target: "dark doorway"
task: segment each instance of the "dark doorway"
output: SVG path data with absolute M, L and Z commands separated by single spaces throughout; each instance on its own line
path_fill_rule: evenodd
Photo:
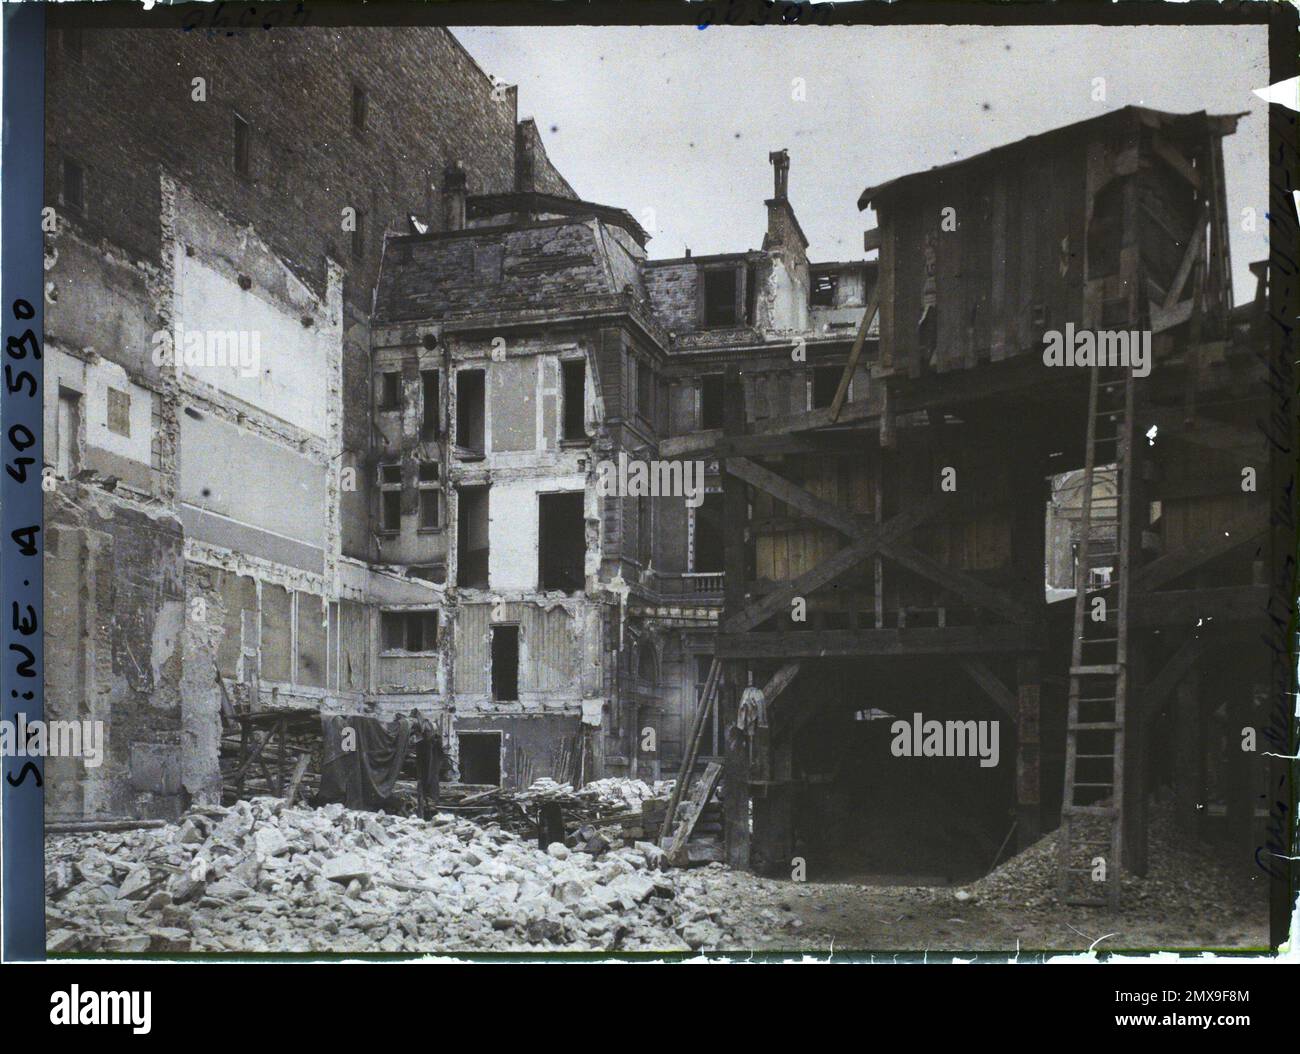
M 723 424 L 723 376 L 718 373 L 702 376 L 701 384 L 700 427 L 704 429 L 714 429 L 721 428 Z
M 465 486 L 458 489 L 457 535 L 458 543 L 458 559 L 457 582 L 461 587 L 487 589 L 489 579 L 489 488 L 485 486 Z
M 581 492 L 539 495 L 539 590 L 544 591 L 557 590 L 566 593 L 581 592 L 585 581 L 584 568 L 586 544 L 583 505 L 585 495 Z
M 501 782 L 501 752 L 502 734 L 498 732 L 462 732 L 458 734 L 460 779 L 462 783 L 499 786 Z
M 519 627 L 515 625 L 491 626 L 491 689 L 493 701 L 513 702 L 518 700 L 519 648 Z
M 692 571 L 696 573 L 721 573 L 724 569 L 722 519 L 722 495 L 718 493 L 706 493 L 700 506 L 694 510 L 693 557 Z

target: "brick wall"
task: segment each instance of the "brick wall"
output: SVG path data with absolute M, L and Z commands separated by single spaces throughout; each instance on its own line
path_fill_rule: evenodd
M 471 193 L 508 192 L 515 185 L 516 97 L 513 88 L 493 97 L 491 81 L 446 30 L 437 27 L 367 28 L 340 30 L 308 28 L 226 37 L 172 30 L 84 30 L 81 58 L 66 53 L 59 32 L 49 34 L 46 94 L 47 202 L 58 203 L 65 156 L 85 166 L 85 230 L 144 260 L 156 260 L 160 238 L 158 165 L 164 165 L 199 197 L 237 222 L 251 225 L 318 292 L 324 285 L 327 253 L 350 269 L 345 296 L 352 307 L 367 312 L 386 224 L 406 229 L 408 212 L 422 213 L 440 230 L 441 212 L 427 190 L 450 161 L 464 164 Z M 364 258 L 353 259 L 350 235 L 341 229 L 341 210 L 348 205 L 365 211 Z M 234 126 L 236 113 L 250 124 L 250 172 L 245 178 L 234 170 Z M 354 133 L 352 111 L 354 84 L 366 90 L 366 128 Z M 194 77 L 205 77 L 207 102 L 192 101 Z

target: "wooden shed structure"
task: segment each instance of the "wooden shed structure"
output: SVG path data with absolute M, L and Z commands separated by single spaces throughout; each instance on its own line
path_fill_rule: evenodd
M 1147 797 L 1155 781 L 1172 784 L 1186 828 L 1214 835 L 1216 818 L 1237 859 L 1248 859 L 1264 771 L 1232 738 L 1245 724 L 1267 722 L 1269 576 L 1286 558 L 1270 490 L 1289 425 L 1272 412 L 1279 385 L 1268 382 L 1281 333 L 1267 322 L 1268 269 L 1260 265 L 1255 302 L 1233 308 L 1221 145 L 1237 118 L 1128 108 L 870 189 L 858 201 L 877 210 L 879 345 L 863 340 L 876 305 L 869 306 L 844 379 L 870 366 L 870 384 L 843 384 L 832 407 L 758 420 L 746 406 L 742 369 L 727 374 L 723 429 L 674 443 L 675 454 L 720 458 L 724 478 L 726 605 L 716 644 L 724 674 L 720 705 L 730 726 L 743 687 L 769 685 L 767 725 L 733 733 L 723 778 L 730 863 L 778 873 L 802 856 L 811 872 L 852 843 L 891 845 L 889 832 L 853 818 L 886 811 L 967 832 L 970 872 L 987 870 L 1011 834 L 1023 847 L 1075 811 L 1107 816 L 1127 869 L 1145 870 Z M 1082 601 L 1049 605 L 1044 594 L 1045 516 L 1051 477 L 1086 466 L 1123 478 L 1124 501 L 1108 536 L 1120 543 L 1107 568 L 1080 566 L 1085 598 L 1095 589 L 1120 610 L 1119 659 L 1093 665 L 1073 648 Z M 999 767 L 893 763 L 884 729 L 911 716 L 1000 721 L 1004 760 Z M 1067 328 L 1150 335 L 1149 371 L 1045 365 L 1044 337 Z M 1081 708 L 1102 669 L 1122 700 L 1106 738 L 1115 768 L 1087 795 L 1088 721 Z M 1099 411 L 1094 377 L 1121 396 L 1115 410 Z M 858 870 L 890 870 L 878 858 Z

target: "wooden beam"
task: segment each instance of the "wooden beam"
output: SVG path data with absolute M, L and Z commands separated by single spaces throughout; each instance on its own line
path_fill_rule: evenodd
M 947 590 L 966 599 L 976 607 L 996 612 L 1017 621 L 1025 621 L 1033 617 L 1028 606 L 988 585 L 973 576 L 944 565 L 906 543 L 892 541 L 880 547 L 884 555 Z
M 1129 626 L 1133 628 L 1152 628 L 1172 625 L 1191 626 L 1199 619 L 1211 619 L 1216 623 L 1243 622 L 1265 618 L 1270 588 L 1264 585 L 1250 585 L 1181 590 L 1136 592 L 1130 595 Z
M 863 539 L 862 525 L 839 507 L 815 496 L 803 488 L 774 472 L 745 458 L 727 458 L 725 464 L 725 471 L 742 479 L 810 517 L 836 529 L 852 539 Z
M 1179 577 L 1214 559 L 1250 542 L 1268 529 L 1268 509 L 1261 504 L 1257 504 L 1221 529 L 1217 530 L 1198 545 L 1162 556 L 1141 568 L 1131 576 L 1130 587 L 1134 593 L 1154 590 L 1163 583 Z
M 863 317 L 830 408 L 830 417 L 832 422 L 837 421 L 845 401 L 854 371 L 856 370 L 870 325 L 878 310 L 879 298 L 879 288 L 878 283 L 873 289 L 868 301 Z
M 1158 714 L 1161 706 L 1182 680 L 1194 667 L 1201 648 L 1201 639 L 1190 635 L 1147 686 L 1142 688 L 1138 711 L 1139 724 L 1146 725 Z
M 880 249 L 881 245 L 881 233 L 879 228 L 873 228 L 864 232 L 864 252 L 868 252 Z
M 1200 253 L 1208 220 L 1207 209 L 1204 203 L 1198 211 L 1191 237 L 1161 308 L 1166 312 L 1173 310 L 1180 302 L 1187 280 Z
M 800 663 L 794 662 L 783 665 L 769 680 L 763 689 L 763 693 L 766 705 L 770 708 L 775 701 L 796 677 L 801 667 Z
M 1152 148 L 1154 153 L 1169 164 L 1172 168 L 1195 188 L 1199 190 L 1201 186 L 1200 174 L 1183 155 L 1174 148 L 1170 143 L 1157 133 L 1152 138 Z
M 1040 629 L 1029 625 L 999 624 L 987 626 L 868 630 L 780 631 L 743 633 L 721 632 L 717 639 L 717 653 L 721 658 L 750 659 L 969 654 L 1011 653 L 1038 649 L 1042 644 Z
M 960 665 L 971 678 L 988 696 L 1000 708 L 1016 723 L 1019 719 L 1018 696 L 1010 690 L 983 660 L 973 658 L 961 660 Z
M 867 558 L 879 547 L 878 539 L 875 543 L 863 542 L 853 543 L 798 577 L 727 618 L 722 628 L 727 633 L 740 633 L 752 629 L 789 605 L 793 598 L 811 593 L 833 579 L 847 572 Z
M 663 439 L 659 445 L 660 457 L 671 458 L 692 455 L 711 458 L 744 457 L 759 457 L 797 453 L 818 454 L 826 452 L 826 444 L 809 437 L 785 434 L 762 434 L 726 437 L 720 428 Z
M 1168 309 L 1163 308 L 1159 305 L 1152 305 L 1150 309 L 1151 330 L 1153 335 L 1163 332 L 1187 321 L 1191 317 L 1194 304 L 1191 299 L 1187 299 Z
M 946 502 L 943 494 L 935 492 L 922 501 L 911 505 L 882 525 L 864 527 L 857 536 L 858 540 L 808 571 L 726 618 L 721 629 L 735 634 L 751 629 L 772 616 L 787 605 L 793 597 L 810 593 L 834 578 L 850 570 L 899 535 L 912 529 L 935 513 Z

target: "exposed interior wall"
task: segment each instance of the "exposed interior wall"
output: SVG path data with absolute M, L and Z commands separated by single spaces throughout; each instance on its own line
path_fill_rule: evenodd
M 46 494 L 46 719 L 102 722 L 103 764 L 90 768 L 80 757 L 46 759 L 47 816 L 52 819 L 123 816 L 176 817 L 197 789 L 184 780 L 185 744 L 181 703 L 182 639 L 185 617 L 180 524 L 163 512 L 70 482 Z

